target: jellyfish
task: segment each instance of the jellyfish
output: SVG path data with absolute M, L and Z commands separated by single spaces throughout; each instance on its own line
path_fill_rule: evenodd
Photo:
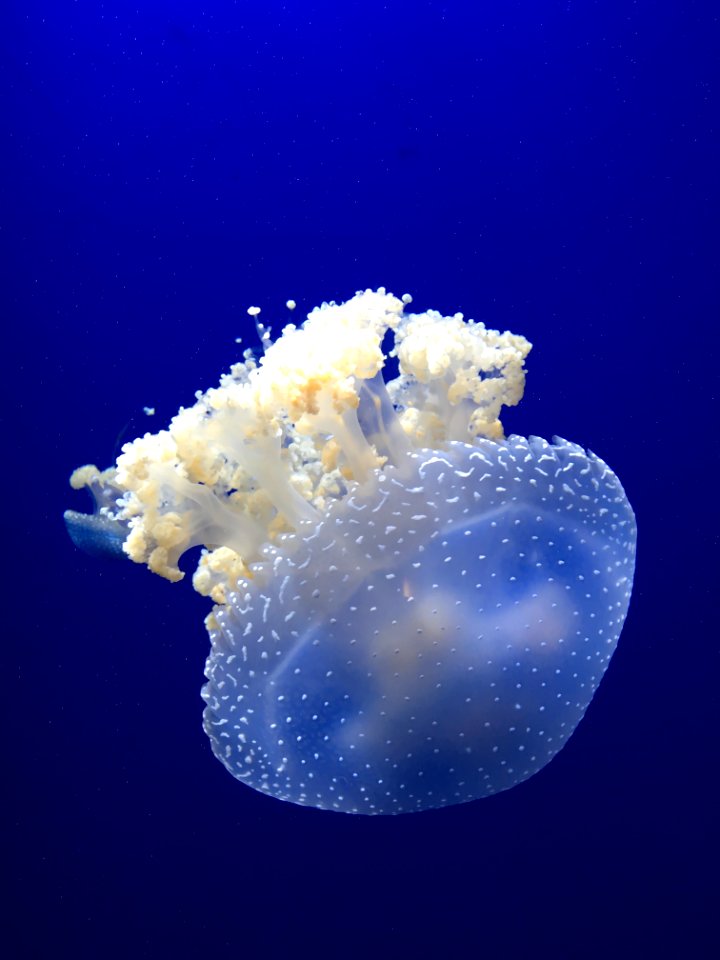
M 435 311 L 410 313 L 411 296 L 397 297 L 383 289 L 361 291 L 345 303 L 325 302 L 274 340 L 263 326 L 261 358 L 250 352 L 162 430 L 125 444 L 115 465 L 105 472 L 86 465 L 72 474 L 73 487 L 88 487 L 99 502 L 92 520 L 70 511 L 67 524 L 76 541 L 98 552 L 122 552 L 171 582 L 184 578 L 178 561 L 190 548 L 201 548 L 192 585 L 214 603 L 205 623 L 212 644 L 206 664 L 204 727 L 216 756 L 236 779 L 264 793 L 291 803 L 354 814 L 397 814 L 443 807 L 493 795 L 521 783 L 548 764 L 576 729 L 606 669 L 626 618 L 633 580 L 636 536 L 635 517 L 619 480 L 601 459 L 570 441 L 504 435 L 499 413 L 522 399 L 529 342 L 524 337 Z

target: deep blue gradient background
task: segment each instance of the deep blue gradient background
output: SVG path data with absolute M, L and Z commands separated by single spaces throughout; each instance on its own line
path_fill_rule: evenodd
M 10 957 L 286 956 L 353 956 L 367 942 L 371 956 L 707 957 L 718 947 L 711 912 L 717 909 L 718 448 L 717 431 L 718 30 L 714 5 L 688 2 L 365 2 L 105 3 L 26 0 L 5 6 L 1 43 L 6 106 L 2 149 L 4 529 L 5 827 L 10 894 L 4 897 L 3 954 Z M 80 462 L 111 463 L 121 439 L 160 425 L 236 359 L 251 303 L 282 324 L 288 296 L 304 309 L 376 285 L 413 294 L 418 309 L 457 310 L 533 340 L 526 399 L 505 420 L 508 431 L 570 438 L 597 451 L 620 475 L 637 513 L 640 539 L 635 593 L 620 647 L 582 725 L 557 760 L 509 794 L 444 811 L 396 818 L 354 818 L 284 805 L 241 786 L 212 757 L 200 725 L 206 603 L 186 585 L 171 585 L 130 564 L 93 562 L 70 546 L 61 519 L 64 507 L 85 505 L 67 486 L 67 475 Z

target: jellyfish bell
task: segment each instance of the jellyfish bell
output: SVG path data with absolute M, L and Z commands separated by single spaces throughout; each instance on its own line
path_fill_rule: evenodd
M 608 664 L 626 616 L 633 579 L 636 530 L 632 510 L 617 477 L 599 458 L 566 441 L 504 436 L 499 412 L 522 399 L 529 343 L 522 337 L 439 312 L 409 313 L 410 297 L 399 299 L 382 290 L 361 292 L 344 304 L 326 303 L 264 345 L 260 361 L 250 353 L 191 407 L 181 410 L 166 429 L 126 444 L 114 468 L 102 474 L 103 522 L 124 533 L 123 552 L 171 581 L 183 578 L 177 560 L 192 545 L 204 547 L 192 584 L 216 604 L 206 621 L 212 644 L 206 667 L 204 726 L 216 755 L 234 776 L 262 792 L 299 804 L 353 813 L 402 813 L 460 803 L 509 789 L 546 765 L 576 728 Z M 385 383 L 383 340 L 392 331 L 399 375 Z M 73 484 L 98 483 L 98 471 L 81 467 Z

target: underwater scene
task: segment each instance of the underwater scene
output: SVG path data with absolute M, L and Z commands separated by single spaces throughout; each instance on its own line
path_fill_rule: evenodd
M 718 285 L 717 17 L 695 3 L 381 3 L 55 4 L 11 3 L 3 49 L 7 111 L 3 217 L 7 354 L 8 643 L 8 957 L 284 956 L 289 948 L 319 956 L 407 956 L 713 957 L 720 946 L 712 919 L 718 896 L 717 556 L 719 445 L 716 436 Z

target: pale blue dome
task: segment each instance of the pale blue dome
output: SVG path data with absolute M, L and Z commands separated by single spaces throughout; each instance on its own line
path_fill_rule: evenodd
M 469 801 L 510 788 L 538 771 L 556 754 L 579 723 L 613 653 L 627 611 L 633 579 L 636 531 L 633 513 L 616 476 L 600 459 L 567 442 L 511 437 L 505 442 L 450 443 L 443 452 L 414 451 L 411 470 L 386 469 L 371 490 L 336 503 L 316 529 L 288 545 L 292 550 L 269 550 L 264 568 L 253 582 L 244 582 L 217 616 L 207 668 L 205 726 L 216 754 L 234 776 L 260 790 L 291 802 L 355 813 L 403 813 Z

